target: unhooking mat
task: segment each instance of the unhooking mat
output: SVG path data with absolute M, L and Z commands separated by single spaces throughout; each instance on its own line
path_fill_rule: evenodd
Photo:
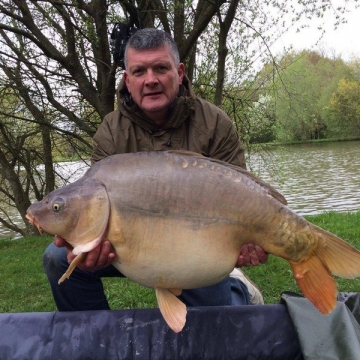
M 176 334 L 168 328 L 158 309 L 141 309 L 110 311 L 100 311 L 0 314 L 0 360 L 63 360 L 88 360 L 137 359 L 141 360 L 154 359 L 184 360 L 188 359 L 215 360 L 247 359 L 310 360 L 360 360 L 360 296 L 356 293 L 341 293 L 338 298 L 339 302 L 335 310 L 329 315 L 321 315 L 308 300 L 295 294 L 284 293 L 280 300 L 285 304 L 256 306 L 206 307 L 188 308 L 187 322 L 182 332 Z
M 206 307 L 188 308 L 187 322 L 182 332 L 175 334 L 164 321 L 158 309 L 68 312 L 0 314 L 0 360 L 7 360 L 88 360 L 137 359 L 141 360 L 154 359 L 185 360 L 190 359 L 213 360 L 250 359 L 248 360 L 262 359 L 267 360 L 276 359 L 303 360 L 297 336 L 285 306 L 281 305 L 256 306 Z

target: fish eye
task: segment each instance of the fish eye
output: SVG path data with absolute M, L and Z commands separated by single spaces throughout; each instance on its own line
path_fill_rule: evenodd
M 59 212 L 62 208 L 64 204 L 64 201 L 61 199 L 57 199 L 53 202 L 52 206 L 52 210 L 55 212 Z

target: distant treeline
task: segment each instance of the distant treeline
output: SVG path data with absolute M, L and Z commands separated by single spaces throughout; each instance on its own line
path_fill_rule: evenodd
M 247 90 L 232 89 L 228 94 L 228 104 L 225 98 L 225 107 L 231 107 L 229 99 L 234 99 L 234 91 L 242 101 L 242 107 L 235 119 L 239 129 L 240 136 L 249 143 L 261 143 L 274 141 L 285 142 L 304 141 L 318 139 L 344 139 L 360 137 L 360 59 L 355 59 L 349 62 L 344 61 L 338 57 L 330 58 L 313 51 L 289 52 L 274 62 L 265 65 L 257 75 L 251 85 L 247 82 L 240 87 Z

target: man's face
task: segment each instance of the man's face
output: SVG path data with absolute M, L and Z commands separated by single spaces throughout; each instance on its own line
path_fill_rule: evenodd
M 148 116 L 158 124 L 163 125 L 167 117 L 169 108 L 175 99 L 179 90 L 179 86 L 182 82 L 184 74 L 184 66 L 181 62 L 176 68 L 169 46 L 165 46 L 154 49 L 138 50 L 129 48 L 127 52 L 127 69 L 124 73 L 124 77 L 126 85 L 134 101 L 144 112 Z

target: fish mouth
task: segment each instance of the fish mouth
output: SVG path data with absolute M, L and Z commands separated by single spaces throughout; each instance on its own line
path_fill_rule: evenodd
M 38 230 L 41 236 L 44 233 L 41 231 L 43 231 L 41 227 L 35 219 L 34 217 L 28 214 L 25 215 L 25 216 L 28 220 L 31 225 L 36 227 Z

